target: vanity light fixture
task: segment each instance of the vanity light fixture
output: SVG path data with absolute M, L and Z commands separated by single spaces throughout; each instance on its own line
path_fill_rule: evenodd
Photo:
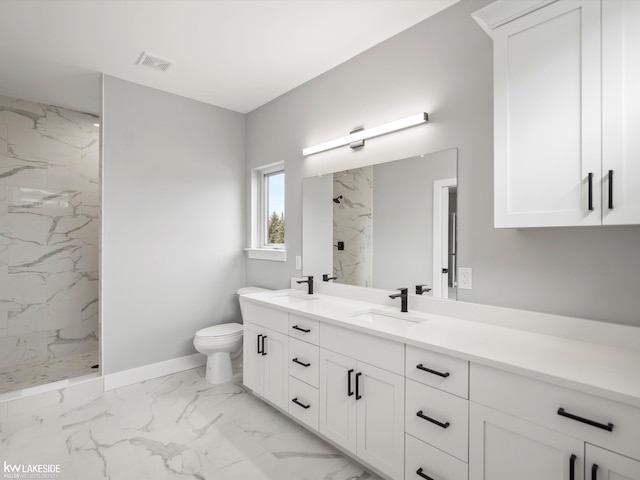
M 313 146 L 304 148 L 302 152 L 303 156 L 307 156 L 324 151 L 349 144 L 357 144 L 362 141 L 371 138 L 389 133 L 424 123 L 428 121 L 428 113 L 422 112 L 406 118 L 368 129 L 362 129 L 355 131 L 349 135 L 332 140 Z

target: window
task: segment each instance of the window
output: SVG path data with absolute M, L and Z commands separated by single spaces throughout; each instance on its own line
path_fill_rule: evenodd
M 284 246 L 285 221 L 284 210 L 284 196 L 285 174 L 283 169 L 264 174 L 263 177 L 264 204 L 262 221 L 264 226 L 262 247 L 267 247 L 276 248 Z
M 286 261 L 285 242 L 285 172 L 283 163 L 279 163 L 257 168 L 252 171 L 251 200 L 252 205 L 251 216 L 251 247 L 247 249 L 249 258 Z

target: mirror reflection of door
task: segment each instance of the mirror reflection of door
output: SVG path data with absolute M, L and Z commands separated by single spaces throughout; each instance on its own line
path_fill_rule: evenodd
M 433 296 L 441 298 L 455 297 L 456 277 L 456 228 L 457 178 L 449 178 L 433 181 Z

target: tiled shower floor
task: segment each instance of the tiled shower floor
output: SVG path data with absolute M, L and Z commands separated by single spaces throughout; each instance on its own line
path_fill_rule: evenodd
M 90 374 L 99 371 L 96 369 L 91 369 L 92 366 L 98 364 L 98 350 L 91 352 L 69 356 L 63 358 L 50 360 L 45 362 L 38 362 L 20 365 L 9 368 L 5 370 L 0 370 L 0 394 L 37 386 L 58 381 Z

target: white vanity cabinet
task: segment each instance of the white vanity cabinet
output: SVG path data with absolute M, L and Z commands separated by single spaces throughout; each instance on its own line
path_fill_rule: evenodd
M 288 405 L 288 356 L 289 340 L 287 335 L 289 314 L 283 311 L 248 302 L 243 305 L 244 330 L 243 337 L 243 383 L 253 391 L 279 407 L 286 409 Z
M 243 382 L 249 388 L 281 408 L 287 408 L 288 400 L 288 374 L 287 370 L 288 352 L 288 338 L 285 334 L 251 323 L 245 322 L 243 340 Z
M 406 380 L 405 427 L 406 457 L 405 480 L 418 480 L 422 478 L 431 478 L 441 480 L 467 480 L 468 472 L 468 425 L 469 416 L 468 395 L 469 365 L 467 361 L 412 346 L 407 345 L 405 369 Z
M 573 0 L 513 2 L 500 0 L 474 13 L 474 17 L 494 39 L 494 227 L 537 227 L 640 223 L 640 139 L 636 133 L 640 125 L 636 112 L 640 106 L 638 55 L 640 51 L 640 37 L 637 26 L 640 19 L 640 4 L 635 0 Z
M 393 479 L 402 479 L 404 474 L 404 377 L 401 370 L 393 372 L 385 368 L 402 366 L 405 345 L 380 338 L 329 325 L 322 324 L 320 335 L 320 400 L 319 432 L 329 439 Z
M 504 480 L 516 478 L 524 480 L 545 479 L 549 480 L 624 479 L 640 480 L 640 409 L 592 395 L 482 366 L 472 365 L 470 375 L 470 452 L 469 464 L 470 480 Z M 605 472 L 614 472 L 622 477 L 610 476 Z

